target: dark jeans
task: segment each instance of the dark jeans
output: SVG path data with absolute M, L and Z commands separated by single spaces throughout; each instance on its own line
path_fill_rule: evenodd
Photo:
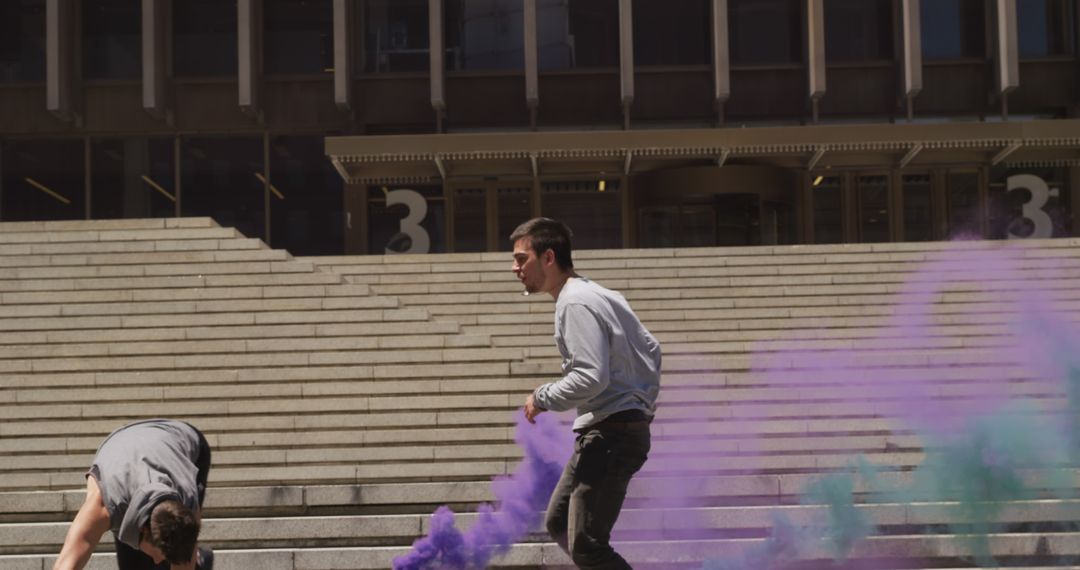
M 167 560 L 158 565 L 155 565 L 150 557 L 141 551 L 116 540 L 115 545 L 117 563 L 120 570 L 169 570 L 171 566 Z M 196 429 L 199 435 L 199 454 L 196 461 L 196 465 L 198 469 L 196 479 L 199 504 L 201 508 L 204 501 L 208 476 L 211 464 L 211 451 L 207 441 L 201 432 Z
M 609 545 L 611 531 L 616 522 L 622 507 L 629 481 L 645 462 L 650 448 L 651 439 L 649 420 L 627 422 L 601 422 L 578 433 L 574 451 L 551 497 L 546 516 L 546 527 L 553 539 L 568 553 L 575 564 L 581 569 L 627 569 L 632 567 Z

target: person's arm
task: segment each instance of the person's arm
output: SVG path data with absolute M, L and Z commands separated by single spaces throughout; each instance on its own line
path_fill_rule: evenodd
M 570 304 L 564 308 L 561 321 L 563 344 L 566 350 L 564 357 L 570 363 L 563 378 L 555 382 L 543 385 L 536 389 L 527 403 L 526 414 L 528 418 L 528 407 L 539 408 L 533 416 L 544 410 L 563 411 L 578 407 L 602 392 L 610 383 L 609 371 L 610 347 L 606 326 L 592 310 L 582 304 Z
M 88 562 L 96 546 L 104 534 L 110 527 L 109 513 L 104 506 L 100 490 L 93 476 L 87 478 L 87 492 L 86 497 L 67 533 L 63 547 L 54 565 L 52 570 L 81 570 Z

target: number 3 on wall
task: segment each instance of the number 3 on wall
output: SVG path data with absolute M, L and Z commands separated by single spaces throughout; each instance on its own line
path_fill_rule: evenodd
M 1032 198 L 1022 205 L 1021 217 L 1014 220 L 1027 219 L 1032 221 L 1033 229 L 1030 235 L 1021 235 L 1013 233 L 1011 226 L 1008 232 L 1008 239 L 1027 239 L 1050 238 L 1053 232 L 1053 224 L 1049 215 L 1042 209 L 1046 204 L 1050 196 L 1050 192 L 1047 183 L 1040 177 L 1028 174 L 1008 176 L 1006 193 L 1019 189 L 1027 189 L 1030 193 Z
M 430 237 L 426 230 L 420 225 L 427 213 L 427 204 L 423 196 L 418 191 L 407 189 L 396 189 L 386 193 L 386 207 L 402 204 L 409 210 L 407 216 L 400 221 L 400 232 L 391 238 L 391 244 L 408 239 L 409 247 L 403 250 L 386 247 L 385 253 L 390 254 L 413 253 L 428 253 L 430 248 Z

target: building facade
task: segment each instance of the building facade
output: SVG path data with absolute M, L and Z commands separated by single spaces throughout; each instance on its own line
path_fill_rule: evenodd
M 489 251 L 509 248 L 505 238 L 517 223 L 536 214 L 564 219 L 574 228 L 578 247 L 594 248 L 914 241 L 964 237 L 1003 239 L 1080 235 L 1080 47 L 1080 0 L 283 0 L 13 0 L 0 2 L 0 221 L 206 215 L 296 254 Z

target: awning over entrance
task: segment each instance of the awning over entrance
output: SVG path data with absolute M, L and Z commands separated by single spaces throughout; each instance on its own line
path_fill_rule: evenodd
M 721 166 L 731 163 L 769 165 L 808 170 L 827 168 L 912 168 L 946 164 L 980 164 L 1014 166 L 1080 166 L 1080 119 L 989 123 L 882 124 L 659 130 L 471 133 L 444 134 L 326 137 L 326 152 L 341 175 L 350 183 L 417 183 L 453 179 L 591 175 L 614 176 L 670 167 L 710 164 Z

